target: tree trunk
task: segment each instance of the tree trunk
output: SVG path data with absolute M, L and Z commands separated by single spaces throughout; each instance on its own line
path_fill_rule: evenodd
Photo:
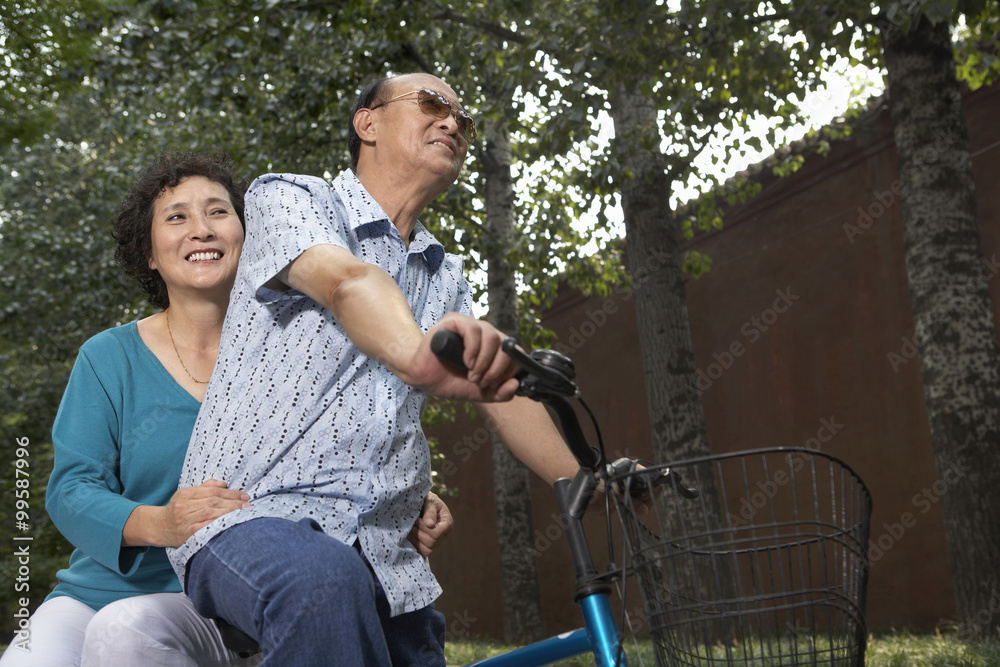
M 1000 623 L 1000 405 L 1000 351 L 987 283 L 992 274 L 985 271 L 974 193 L 970 153 L 948 24 L 933 25 L 924 18 L 906 34 L 893 25 L 882 31 L 890 106 L 902 188 L 901 205 L 905 256 L 915 328 L 912 344 L 918 349 L 937 469 L 962 635 L 972 637 L 994 636 Z
M 663 166 L 656 106 L 652 100 L 619 86 L 611 109 L 616 135 L 614 147 L 622 174 L 621 192 L 626 232 L 627 259 L 634 292 L 655 462 L 663 463 L 710 454 L 703 409 L 696 386 L 696 370 L 686 302 L 686 290 L 678 248 L 677 227 L 669 202 L 671 184 Z M 690 568 L 667 585 L 672 594 L 713 604 L 734 597 L 732 561 L 713 544 L 723 523 L 719 496 L 710 464 L 697 469 L 697 479 L 684 479 L 689 484 L 697 484 L 703 502 L 673 504 L 665 498 L 664 512 L 672 534 L 698 535 L 690 545 L 702 547 L 700 556 L 691 556 Z M 718 622 L 707 620 L 696 630 L 715 640 L 728 641 L 734 631 L 727 621 Z M 670 510 L 678 507 L 683 517 Z
M 529 471 L 510 452 L 494 433 L 492 447 L 497 530 L 499 549 L 505 642 L 524 644 L 543 638 L 544 634 L 536 561 L 533 545 L 533 529 L 529 488 Z M 507 252 L 513 246 L 515 233 L 513 180 L 510 171 L 512 154 L 506 120 L 487 119 L 484 128 L 486 144 L 483 157 L 486 188 L 486 230 L 481 248 L 488 265 L 488 281 L 489 319 L 495 327 L 516 336 L 518 326 L 515 272 L 507 260 Z
M 704 414 L 696 386 L 696 375 L 686 300 L 685 283 L 678 249 L 677 228 L 669 202 L 671 185 L 663 166 L 655 101 L 620 87 L 612 106 L 616 137 L 615 149 L 620 168 L 629 176 L 622 180 L 621 192 L 626 232 L 627 259 L 634 293 L 648 402 L 654 457 L 658 463 L 709 454 Z

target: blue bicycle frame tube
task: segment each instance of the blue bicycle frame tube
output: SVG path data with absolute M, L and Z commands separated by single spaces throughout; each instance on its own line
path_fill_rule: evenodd
M 471 663 L 466 667 L 540 667 L 578 655 L 593 652 L 598 667 L 628 667 L 627 659 L 623 651 L 619 654 L 619 637 L 608 596 L 603 594 L 592 594 L 579 601 L 586 623 L 586 627 L 519 648 L 503 654 Z
M 466 667 L 539 667 L 591 651 L 591 645 L 586 628 L 581 628 L 574 631 L 563 634 L 489 658 L 471 663 Z
M 619 653 L 620 642 L 618 630 L 615 623 L 608 596 L 604 594 L 594 594 L 580 600 L 580 604 L 583 611 L 590 642 L 598 667 L 627 667 L 627 660 L 623 650 Z

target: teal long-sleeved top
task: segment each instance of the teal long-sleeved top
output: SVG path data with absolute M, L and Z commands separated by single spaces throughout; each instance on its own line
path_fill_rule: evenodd
M 60 532 L 75 546 L 68 568 L 57 572 L 58 584 L 49 596 L 67 595 L 97 609 L 117 600 L 141 594 L 181 591 L 180 584 L 166 557 L 163 547 L 122 547 L 122 528 L 137 505 L 165 505 L 175 491 L 200 402 L 181 387 L 142 341 L 134 322 L 97 334 L 81 347 L 53 425 L 54 467 L 46 492 L 46 509 Z

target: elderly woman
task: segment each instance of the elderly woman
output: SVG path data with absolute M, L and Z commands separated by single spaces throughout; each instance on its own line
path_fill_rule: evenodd
M 123 202 L 116 220 L 116 260 L 140 283 L 152 305 L 163 310 L 147 318 L 100 333 L 82 345 L 53 426 L 55 461 L 45 505 L 57 528 L 76 547 L 67 569 L 59 571 L 57 586 L 30 618 L 28 643 L 12 643 L 0 661 L 2 667 L 25 665 L 246 665 L 259 663 L 259 656 L 227 649 L 219 625 L 195 613 L 166 557 L 164 547 L 181 545 L 194 532 L 226 513 L 249 505 L 250 497 L 218 480 L 209 480 L 198 486 L 176 489 L 192 428 L 216 360 L 222 326 L 244 238 L 243 213 L 244 182 L 234 178 L 227 160 L 196 155 L 165 155 L 142 173 Z M 425 556 L 453 523 L 445 505 L 431 493 L 410 538 Z

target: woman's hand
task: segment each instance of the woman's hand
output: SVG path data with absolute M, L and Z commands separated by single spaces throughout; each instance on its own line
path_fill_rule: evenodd
M 432 492 L 427 495 L 424 501 L 422 514 L 413 525 L 409 534 L 408 539 L 417 549 L 420 554 L 426 557 L 430 555 L 437 544 L 449 534 L 454 526 L 454 521 L 449 509 L 440 497 Z
M 126 522 L 122 542 L 123 546 L 148 546 L 179 547 L 193 534 L 216 519 L 232 511 L 250 506 L 248 494 L 240 491 L 228 489 L 225 482 L 211 479 L 200 485 L 178 489 L 165 506 L 138 506 Z

